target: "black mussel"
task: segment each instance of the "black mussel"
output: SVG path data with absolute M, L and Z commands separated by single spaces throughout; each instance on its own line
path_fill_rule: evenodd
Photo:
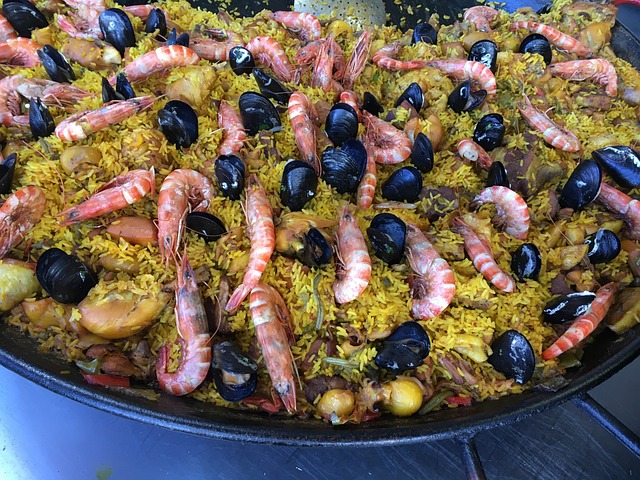
M 551 63 L 552 57 L 551 45 L 546 37 L 537 33 L 533 33 L 523 39 L 519 47 L 519 53 L 529 53 L 541 55 L 548 66 Z
M 362 110 L 367 111 L 373 115 L 378 116 L 385 111 L 384 109 L 374 95 L 369 92 L 364 92 L 363 99 Z
M 571 293 L 565 295 L 561 295 L 553 298 L 548 302 L 543 310 L 543 317 L 545 322 L 557 324 L 561 324 L 574 319 L 585 313 L 595 298 L 595 293 L 587 291 Z
M 321 156 L 322 172 L 322 177 L 325 182 L 335 188 L 338 193 L 355 193 L 366 169 L 367 159 L 367 154 L 364 146 L 360 141 L 353 139 L 349 139 L 339 148 L 329 147 L 324 150 Z
M 17 32 L 20 37 L 31 38 L 31 32 L 35 29 L 44 28 L 48 26 L 48 21 L 36 6 L 27 0 L 4 0 L 2 7 L 2 14 Z
M 29 116 L 29 121 L 30 129 L 34 139 L 37 139 L 47 137 L 53 133 L 55 129 L 55 123 L 53 117 L 45 104 L 43 104 L 40 98 L 35 97 L 31 97 L 30 101 Z
M 560 195 L 559 202 L 561 208 L 571 208 L 574 210 L 580 210 L 595 200 L 599 194 L 602 180 L 602 173 L 601 168 L 597 163 L 592 160 L 583 160 L 574 170 L 565 184 Z
M 211 372 L 217 390 L 221 397 L 230 402 L 236 402 L 241 400 L 252 394 L 255 390 L 257 385 L 257 365 L 251 358 L 244 354 L 240 348 L 228 341 L 224 341 L 213 345 L 212 349 Z
M 282 128 L 281 125 L 280 117 L 275 107 L 268 98 L 256 92 L 245 92 L 240 96 L 238 104 L 243 125 L 248 135 L 254 135 L 259 131 L 263 130 L 278 131 Z
M 16 153 L 12 153 L 5 158 L 0 161 L 0 194 L 6 194 L 11 192 L 11 187 L 16 165 L 17 156 Z
M 238 200 L 244 189 L 246 173 L 245 165 L 241 159 L 234 155 L 221 155 L 216 160 L 214 166 L 214 172 L 219 188 L 224 196 L 226 196 L 233 200 Z
M 107 78 L 102 77 L 102 99 L 103 103 L 107 103 L 111 101 L 120 100 L 124 100 L 124 98 L 121 94 L 117 93 L 115 89 L 111 86 Z
M 250 74 L 255 67 L 255 61 L 251 52 L 242 46 L 234 46 L 229 52 L 229 63 L 232 70 L 236 75 Z
M 177 100 L 170 100 L 162 109 L 158 111 L 158 119 L 159 129 L 162 131 L 169 142 L 183 148 L 188 147 L 196 141 L 198 137 L 198 118 L 196 113 L 190 105 L 184 102 Z
M 268 98 L 272 98 L 282 105 L 288 105 L 289 99 L 291 95 L 291 91 L 284 86 L 280 81 L 275 78 L 270 76 L 260 69 L 254 68 L 252 71 L 254 77 L 262 94 Z
M 65 304 L 73 304 L 78 303 L 84 299 L 93 286 L 99 282 L 95 273 L 84 264 L 78 257 L 68 254 L 58 248 L 51 248 L 43 253 L 38 260 L 36 267 L 36 276 L 41 286 L 55 301 Z
M 293 211 L 299 211 L 315 196 L 318 182 L 318 178 L 313 168 L 308 163 L 298 160 L 294 160 L 286 163 L 282 177 L 280 191 L 280 198 L 284 206 L 288 207 Z
M 66 58 L 57 50 L 52 46 L 47 44 L 41 49 L 37 50 L 38 56 L 47 74 L 50 78 L 53 81 L 61 83 L 69 83 L 77 78 L 76 77 L 75 73 Z
M 589 259 L 592 264 L 604 263 L 612 260 L 617 257 L 621 250 L 621 242 L 617 235 L 611 230 L 600 228 L 594 234 L 590 235 L 586 238 L 584 243 L 588 245 L 588 250 L 587 254 Z
M 636 188 L 640 186 L 640 152 L 629 147 L 620 145 L 621 146 L 609 146 L 593 151 L 592 156 L 618 184 L 624 187 L 631 188 Z
M 418 83 L 414 82 L 407 87 L 395 102 L 394 107 L 397 107 L 406 101 L 413 106 L 418 113 L 424 104 L 424 95 L 422 90 Z
M 105 41 L 112 45 L 123 56 L 126 48 L 134 46 L 136 42 L 134 30 L 130 20 L 127 15 L 123 10 L 115 8 L 109 8 L 100 13 L 99 18 L 99 25 Z
M 325 130 L 328 137 L 333 143 L 337 147 L 341 146 L 346 140 L 356 138 L 358 130 L 358 119 L 357 112 L 349 105 L 345 103 L 335 103 L 331 109 L 327 117 L 325 125 Z
M 167 31 L 167 27 L 166 18 L 163 11 L 159 8 L 154 8 L 149 14 L 146 21 L 145 26 L 145 33 L 153 33 L 157 30 L 160 37 L 166 37 Z
M 182 46 L 189 47 L 190 38 L 189 33 L 185 32 L 178 36 L 175 27 L 168 34 L 165 42 L 165 46 L 178 45 Z
M 484 115 L 478 122 L 474 130 L 473 140 L 486 150 L 488 152 L 502 145 L 505 132 L 505 128 L 502 115 L 495 113 Z
M 126 100 L 137 97 L 131 84 L 128 80 L 124 72 L 119 72 L 116 77 L 116 86 L 115 91 L 122 96 L 124 100 Z
M 321 232 L 317 229 L 312 227 L 308 232 L 303 235 L 303 248 L 296 251 L 295 258 L 297 259 L 305 265 L 311 268 L 327 264 L 331 259 L 333 251 L 332 246 Z
M 389 213 L 382 213 L 375 216 L 372 220 L 370 225 L 367 229 L 367 234 L 375 255 L 389 265 L 398 264 L 402 259 L 404 250 L 406 231 L 406 225 L 401 219 L 394 215 Z
M 497 371 L 502 373 L 508 378 L 514 379 L 517 383 L 522 384 L 528 382 L 534 373 L 535 365 L 535 357 L 533 349 L 525 336 L 515 330 L 508 330 L 501 335 L 492 343 L 491 348 L 493 353 L 489 356 L 488 361 Z
M 495 73 L 497 69 L 497 65 L 498 47 L 492 40 L 481 40 L 474 43 L 469 50 L 468 60 L 482 63 L 492 71 Z
M 512 256 L 511 263 L 511 267 L 514 274 L 518 277 L 519 281 L 523 281 L 527 278 L 533 279 L 537 279 L 541 269 L 542 263 L 541 255 L 537 247 L 532 243 L 526 243 L 519 246 Z
M 487 95 L 486 90 L 481 90 L 471 91 L 471 84 L 469 80 L 465 80 L 456 87 L 448 97 L 448 106 L 457 113 L 468 112 L 480 106 L 484 101 Z
M 503 163 L 499 161 L 494 161 L 491 165 L 488 170 L 487 179 L 485 186 L 487 187 L 496 186 L 503 186 L 509 188 L 511 188 L 506 169 Z
M 437 44 L 437 32 L 434 27 L 430 24 L 426 22 L 418 22 L 415 27 L 412 35 L 412 39 L 411 43 L 414 44 L 421 42 L 429 43 L 434 45 Z
M 431 346 L 431 342 L 427 333 L 421 325 L 414 321 L 408 321 L 403 323 L 394 330 L 391 335 L 383 340 L 374 361 L 377 366 L 388 370 L 394 373 L 398 373 L 418 367 L 423 364 L 424 358 L 428 356 Z
M 385 199 L 393 201 L 416 202 L 419 198 L 419 194 L 423 185 L 422 176 L 419 170 L 411 166 L 405 166 L 392 173 L 382 185 L 381 190 L 382 195 Z
M 421 173 L 428 173 L 433 169 L 434 163 L 434 151 L 430 140 L 424 133 L 420 132 L 415 138 L 413 148 L 411 154 L 411 162 Z
M 213 215 L 207 212 L 190 212 L 186 218 L 186 228 L 191 231 L 195 232 L 199 236 L 207 242 L 216 241 L 228 231 L 220 219 Z

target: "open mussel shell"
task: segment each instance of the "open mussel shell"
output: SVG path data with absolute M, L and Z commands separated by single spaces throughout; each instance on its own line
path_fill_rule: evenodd
M 381 190 L 382 196 L 386 199 L 391 201 L 406 202 L 416 202 L 419 198 L 419 194 L 423 185 L 422 176 L 419 170 L 411 166 L 405 166 L 392 173 L 382 185 Z
M 491 165 L 488 170 L 487 179 L 485 186 L 487 187 L 496 186 L 503 186 L 509 188 L 511 188 L 506 169 L 503 163 L 499 161 L 494 161 Z
M 198 118 L 196 113 L 190 105 L 184 102 L 177 100 L 170 100 L 162 109 L 158 111 L 158 120 L 159 128 L 163 133 L 169 142 L 183 148 L 188 147 L 196 141 L 198 137 Z
M 421 173 L 428 173 L 433 169 L 434 163 L 434 153 L 432 145 L 427 135 L 421 132 L 416 137 L 414 143 L 410 158 L 411 158 L 411 162 Z
M 537 279 L 541 269 L 542 263 L 541 255 L 537 247 L 532 243 L 524 243 L 513 253 L 511 261 L 511 267 L 514 274 L 518 277 L 519 281 L 523 281 L 528 278 L 533 279 Z
M 158 8 L 154 8 L 149 14 L 145 23 L 145 33 L 153 33 L 157 30 L 160 37 L 166 37 L 167 33 L 167 27 L 166 18 L 162 10 Z
M 83 300 L 91 289 L 99 282 L 95 273 L 90 269 L 77 257 L 69 254 L 57 248 L 51 248 L 43 253 L 38 260 L 36 267 L 36 276 L 40 284 L 50 297 L 59 303 L 68 304 L 76 304 Z
M 29 116 L 29 121 L 30 129 L 34 139 L 37 139 L 47 137 L 53 133 L 55 129 L 55 123 L 53 117 L 45 104 L 43 104 L 40 98 L 35 97 L 31 97 L 30 101 Z
M 390 336 L 383 340 L 374 361 L 377 366 L 395 373 L 400 373 L 418 367 L 423 364 L 424 358 L 428 356 L 431 346 L 431 342 L 427 333 L 421 325 L 414 321 L 408 321 L 403 323 L 394 330 Z
M 77 78 L 76 77 L 75 73 L 68 61 L 61 53 L 52 46 L 47 44 L 41 49 L 37 50 L 37 54 L 47 74 L 50 78 L 53 81 L 61 83 L 69 83 Z
M 588 245 L 588 249 L 587 256 L 592 264 L 605 263 L 615 259 L 621 251 L 621 242 L 617 235 L 611 230 L 600 228 L 594 234 L 590 235 L 586 238 L 584 243 Z
M 322 173 L 322 179 L 328 184 L 334 187 L 338 193 L 355 193 L 366 169 L 367 159 L 367 154 L 364 146 L 360 141 L 353 139 L 349 139 L 339 148 L 329 147 L 324 150 L 321 155 Z
M 241 159 L 234 155 L 221 155 L 216 160 L 214 164 L 214 172 L 219 188 L 224 196 L 226 196 L 233 200 L 238 200 L 244 189 L 246 173 L 245 165 Z
M 262 94 L 268 98 L 272 98 L 282 105 L 287 105 L 292 92 L 283 85 L 280 81 L 255 67 L 252 71 L 254 77 Z
M 541 55 L 548 66 L 551 63 L 552 57 L 551 45 L 546 37 L 537 33 L 532 33 L 523 39 L 519 47 L 519 53 L 529 53 Z
M 365 92 L 363 96 L 362 110 L 367 111 L 373 115 L 378 116 L 385 111 L 380 103 L 377 99 L 373 94 L 369 92 Z
M 11 186 L 15 170 L 17 157 L 16 153 L 12 153 L 5 158 L 0 161 L 0 194 L 6 194 L 11 192 Z
M 213 345 L 212 349 L 211 372 L 217 391 L 223 399 L 232 402 L 236 402 L 241 400 L 252 394 L 255 390 L 257 385 L 257 364 L 250 358 L 237 346 L 228 341 L 224 341 Z
M 32 30 L 48 27 L 48 21 L 42 13 L 37 7 L 27 0 L 4 0 L 2 7 L 2 14 L 9 22 L 16 31 L 20 37 L 30 38 Z
M 496 72 L 497 68 L 498 47 L 492 40 L 481 40 L 474 43 L 469 50 L 468 60 L 482 63 L 494 73 Z
M 347 104 L 339 102 L 333 105 L 327 117 L 325 125 L 325 130 L 328 137 L 334 145 L 339 147 L 348 140 L 356 137 L 358 130 L 358 116 L 354 108 Z
M 136 95 L 131 84 L 128 80 L 124 72 L 121 72 L 116 75 L 116 86 L 115 91 L 122 96 L 124 100 L 132 99 L 136 97 Z
M 124 100 L 124 98 L 121 94 L 117 93 L 113 86 L 111 86 L 107 78 L 102 77 L 102 99 L 103 103 L 107 103 L 113 101 L 120 100 Z
M 329 263 L 332 256 L 333 250 L 331 245 L 323 234 L 318 229 L 311 227 L 308 232 L 303 235 L 303 248 L 296 251 L 295 254 L 295 258 L 305 265 L 311 268 L 320 266 Z
M 587 291 L 571 293 L 565 295 L 561 295 L 553 298 L 548 302 L 543 310 L 543 317 L 545 322 L 557 324 L 561 324 L 574 319 L 584 314 L 588 309 L 595 298 L 595 293 Z
M 501 335 L 492 343 L 491 348 L 493 353 L 489 356 L 488 361 L 495 369 L 503 374 L 508 378 L 514 379 L 518 384 L 523 384 L 529 381 L 533 375 L 535 367 L 535 357 L 533 349 L 525 336 L 515 330 L 508 330 Z
M 280 191 L 280 198 L 284 206 L 288 207 L 293 211 L 299 211 L 315 196 L 318 183 L 318 178 L 313 168 L 308 163 L 298 160 L 294 160 L 286 163 L 282 177 Z
M 234 46 L 229 52 L 229 63 L 232 70 L 236 75 L 249 74 L 252 72 L 255 67 L 255 61 L 253 55 L 249 50 L 242 46 Z
M 478 122 L 474 130 L 473 140 L 488 152 L 502 145 L 505 132 L 505 128 L 502 115 L 495 113 L 484 115 Z
M 248 135 L 255 135 L 258 131 L 263 130 L 277 131 L 281 129 L 281 122 L 280 117 L 275 107 L 268 98 L 256 92 L 245 92 L 239 97 L 238 105 L 244 128 Z
M 105 41 L 112 45 L 123 56 L 126 48 L 134 46 L 136 42 L 134 30 L 130 20 L 127 15 L 123 10 L 116 8 L 109 8 L 100 13 L 99 18 L 99 25 Z
M 413 106 L 418 113 L 424 104 L 424 95 L 422 90 L 419 84 L 414 82 L 407 87 L 395 102 L 394 107 L 397 107 L 406 101 Z
M 615 182 L 624 187 L 631 188 L 636 188 L 640 186 L 640 153 L 630 147 L 621 145 L 617 146 L 609 146 L 593 151 L 592 155 L 595 161 L 599 163 L 612 178 Z
M 416 24 L 412 36 L 411 44 L 415 44 L 421 42 L 429 43 L 434 45 L 437 44 L 437 32 L 434 27 L 430 24 L 426 22 L 420 22 Z
M 169 33 L 167 37 L 165 42 L 165 46 L 178 45 L 182 46 L 189 47 L 189 43 L 190 39 L 189 34 L 185 32 L 177 36 L 177 32 L 174 27 Z
M 457 85 L 448 98 L 448 106 L 457 113 L 468 112 L 480 106 L 486 98 L 487 94 L 486 90 L 471 91 L 471 84 L 469 80 L 465 80 Z
M 372 220 L 370 225 L 367 229 L 367 234 L 375 255 L 388 264 L 391 265 L 399 263 L 403 259 L 406 231 L 406 225 L 401 219 L 394 215 L 389 213 L 382 213 L 375 216 Z
M 186 218 L 186 225 L 187 229 L 194 232 L 207 242 L 216 241 L 228 231 L 222 221 L 217 217 L 207 212 L 190 212 Z
M 561 208 L 571 208 L 574 210 L 580 210 L 595 200 L 599 194 L 602 180 L 602 173 L 601 168 L 597 163 L 592 160 L 583 160 L 574 170 L 565 184 L 560 194 L 559 203 Z

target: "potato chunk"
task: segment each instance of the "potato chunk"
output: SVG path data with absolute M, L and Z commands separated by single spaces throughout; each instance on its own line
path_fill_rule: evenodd
M 39 291 L 40 285 L 33 270 L 25 266 L 18 264 L 0 261 L 0 311 L 8 311 L 27 298 Z

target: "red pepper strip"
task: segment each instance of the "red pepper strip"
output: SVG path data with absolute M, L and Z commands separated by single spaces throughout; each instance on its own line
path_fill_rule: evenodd
M 107 374 L 90 374 L 80 371 L 86 381 L 90 384 L 94 385 L 98 385 L 108 387 L 114 386 L 121 387 L 130 387 L 130 379 L 127 377 L 118 376 Z
M 466 406 L 470 406 L 472 403 L 472 398 L 470 397 L 465 397 L 457 395 L 456 396 L 452 396 L 448 397 L 445 398 L 445 402 L 452 405 Z

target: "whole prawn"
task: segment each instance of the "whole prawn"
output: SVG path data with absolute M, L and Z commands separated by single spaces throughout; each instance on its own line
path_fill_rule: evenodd
M 230 312 L 234 312 L 258 283 L 275 248 L 275 229 L 272 210 L 267 196 L 257 176 L 253 173 L 248 179 L 247 186 L 245 211 L 248 233 L 251 244 L 248 264 L 244 271 L 242 283 L 235 290 L 224 308 Z
M 296 394 L 294 378 L 294 365 L 292 353 L 290 348 L 295 342 L 291 317 L 283 298 L 275 288 L 259 282 L 250 292 L 250 312 L 263 358 L 273 385 L 288 412 L 293 414 L 296 410 Z
M 530 216 L 528 207 L 525 201 L 519 194 L 507 187 L 501 186 L 492 186 L 484 189 L 473 199 L 472 206 L 477 207 L 485 203 L 491 203 L 495 205 L 497 210 L 497 215 L 493 222 L 500 228 L 504 228 L 506 233 L 520 240 L 526 240 L 528 234 L 530 222 Z
M 367 152 L 367 162 L 364 175 L 358 187 L 356 196 L 357 200 L 357 204 L 360 209 L 363 210 L 370 208 L 373 203 L 377 181 L 377 170 L 376 163 L 370 150 L 370 148 L 365 147 Z
M 133 83 L 142 81 L 150 77 L 156 73 L 172 68 L 191 65 L 198 63 L 200 58 L 194 50 L 180 45 L 166 45 L 144 54 L 132 61 L 122 70 L 129 81 Z M 115 85 L 117 76 L 114 75 L 108 79 L 111 86 Z
M 599 58 L 597 59 L 579 60 L 555 63 L 549 65 L 549 70 L 552 75 L 571 80 L 580 81 L 591 79 L 605 86 L 605 90 L 608 95 L 613 96 L 617 95 L 617 74 L 614 66 L 607 60 Z
M 339 48 L 338 45 L 332 37 L 328 37 L 324 41 L 320 50 L 317 55 L 311 82 L 312 86 L 321 88 L 325 92 L 333 91 L 340 92 L 344 89 L 334 78 L 334 70 L 336 54 Z
M 512 31 L 516 31 L 520 29 L 525 29 L 533 33 L 541 34 L 548 39 L 549 43 L 550 43 L 560 50 L 576 54 L 582 56 L 587 56 L 592 54 L 589 48 L 588 48 L 575 38 L 563 33 L 560 31 L 547 25 L 531 21 L 517 21 L 512 23 L 508 28 Z
M 74 10 L 70 18 L 64 15 L 59 14 L 57 17 L 57 22 L 61 30 L 70 36 L 75 38 L 94 39 L 101 39 L 103 38 L 99 22 L 99 15 L 107 8 L 103 0 L 64 0 L 65 3 Z
M 585 313 L 576 318 L 571 325 L 562 336 L 557 339 L 552 345 L 542 352 L 542 356 L 544 360 L 549 360 L 554 358 L 573 347 L 594 331 L 606 315 L 614 300 L 615 293 L 619 287 L 617 283 L 611 282 L 598 289 L 595 297 Z
M 0 43 L 0 63 L 17 66 L 32 67 L 39 65 L 41 62 L 37 54 L 37 50 L 41 48 L 40 44 L 34 40 L 27 38 L 17 37 L 19 38 L 8 38 Z
M 154 168 L 148 170 L 139 169 L 130 171 L 115 178 L 101 187 L 91 196 L 80 204 L 61 212 L 56 216 L 65 218 L 58 224 L 65 226 L 122 209 L 140 200 L 148 194 L 155 195 L 155 179 Z
M 628 227 L 626 231 L 627 237 L 633 240 L 640 240 L 640 201 L 635 199 L 602 181 L 599 194 L 597 200 L 601 203 L 608 209 L 622 216 L 627 224 Z
M 349 58 L 345 67 L 341 82 L 345 89 L 351 89 L 365 68 L 372 41 L 372 33 L 370 29 L 365 29 L 359 37 Z
M 486 90 L 488 98 L 495 95 L 497 91 L 497 84 L 493 73 L 490 68 L 480 62 L 465 60 L 440 60 L 439 59 L 426 61 L 427 65 L 437 69 L 443 72 L 457 80 L 464 80 L 469 79 L 479 84 L 482 89 Z
M 571 152 L 576 152 L 580 150 L 581 146 L 577 137 L 570 131 L 562 128 L 557 125 L 544 113 L 533 107 L 528 97 L 524 94 L 522 102 L 516 105 L 522 116 L 530 126 L 541 133 L 545 142 L 550 145 L 561 150 Z
M 285 51 L 274 38 L 267 36 L 256 36 L 247 43 L 246 47 L 261 64 L 271 68 L 279 79 L 286 82 L 290 82 L 294 80 L 294 70 L 288 57 Z
M 477 162 L 483 169 L 488 170 L 491 166 L 493 162 L 492 158 L 490 156 L 482 147 L 472 140 L 468 139 L 462 139 L 457 146 L 457 151 L 461 157 L 472 162 Z
M 228 155 L 238 152 L 243 146 L 247 136 L 240 115 L 231 105 L 224 101 L 220 101 L 217 118 L 219 127 L 223 129 L 223 139 L 219 146 L 220 155 Z
M 298 36 L 302 40 L 307 42 L 317 40 L 322 36 L 322 27 L 319 21 L 314 15 L 305 12 L 287 11 L 275 11 L 270 14 L 269 18 L 285 26 L 290 31 Z
M 321 177 L 321 164 L 318 158 L 317 151 L 317 138 L 316 131 L 318 120 L 318 114 L 313 104 L 305 94 L 296 90 L 291 94 L 288 105 L 288 113 L 295 138 L 296 144 L 302 156 L 303 160 L 313 167 L 318 177 Z
M 475 6 L 465 10 L 463 16 L 463 20 L 473 23 L 478 31 L 485 32 L 492 32 L 490 25 L 497 17 L 499 13 L 496 9 L 486 6 Z
M 228 61 L 230 52 L 235 46 L 244 46 L 244 39 L 238 34 L 229 30 L 210 29 L 206 31 L 215 37 L 213 38 L 196 35 L 192 36 L 189 47 L 194 50 L 199 57 L 211 61 Z
M 7 198 L 0 208 L 0 258 L 2 258 L 14 247 L 20 243 L 28 231 L 39 222 L 44 212 L 46 201 L 45 195 L 42 189 L 36 186 L 28 186 L 18 190 Z
M 365 143 L 369 146 L 375 162 L 382 164 L 396 164 L 404 161 L 410 156 L 413 146 L 411 140 L 404 131 L 397 129 L 392 125 L 372 114 L 366 111 L 362 111 L 362 116 L 363 122 L 366 128 Z
M 177 330 L 180 338 L 175 341 L 180 345 L 180 358 L 179 367 L 173 372 L 167 371 L 170 356 L 171 346 L 167 343 L 162 346 L 159 352 L 156 367 L 156 376 L 160 386 L 167 393 L 178 396 L 185 395 L 192 392 L 204 381 L 209 370 L 212 356 L 208 323 L 203 300 L 198 287 L 195 274 L 188 260 L 185 252 L 181 262 L 176 262 L 176 270 L 177 278 L 175 316 Z
M 414 60 L 406 61 L 398 60 L 395 58 L 399 53 L 403 45 L 400 41 L 395 41 L 383 47 L 374 53 L 372 60 L 377 66 L 390 70 L 408 70 L 425 68 L 428 64 L 425 60 Z

